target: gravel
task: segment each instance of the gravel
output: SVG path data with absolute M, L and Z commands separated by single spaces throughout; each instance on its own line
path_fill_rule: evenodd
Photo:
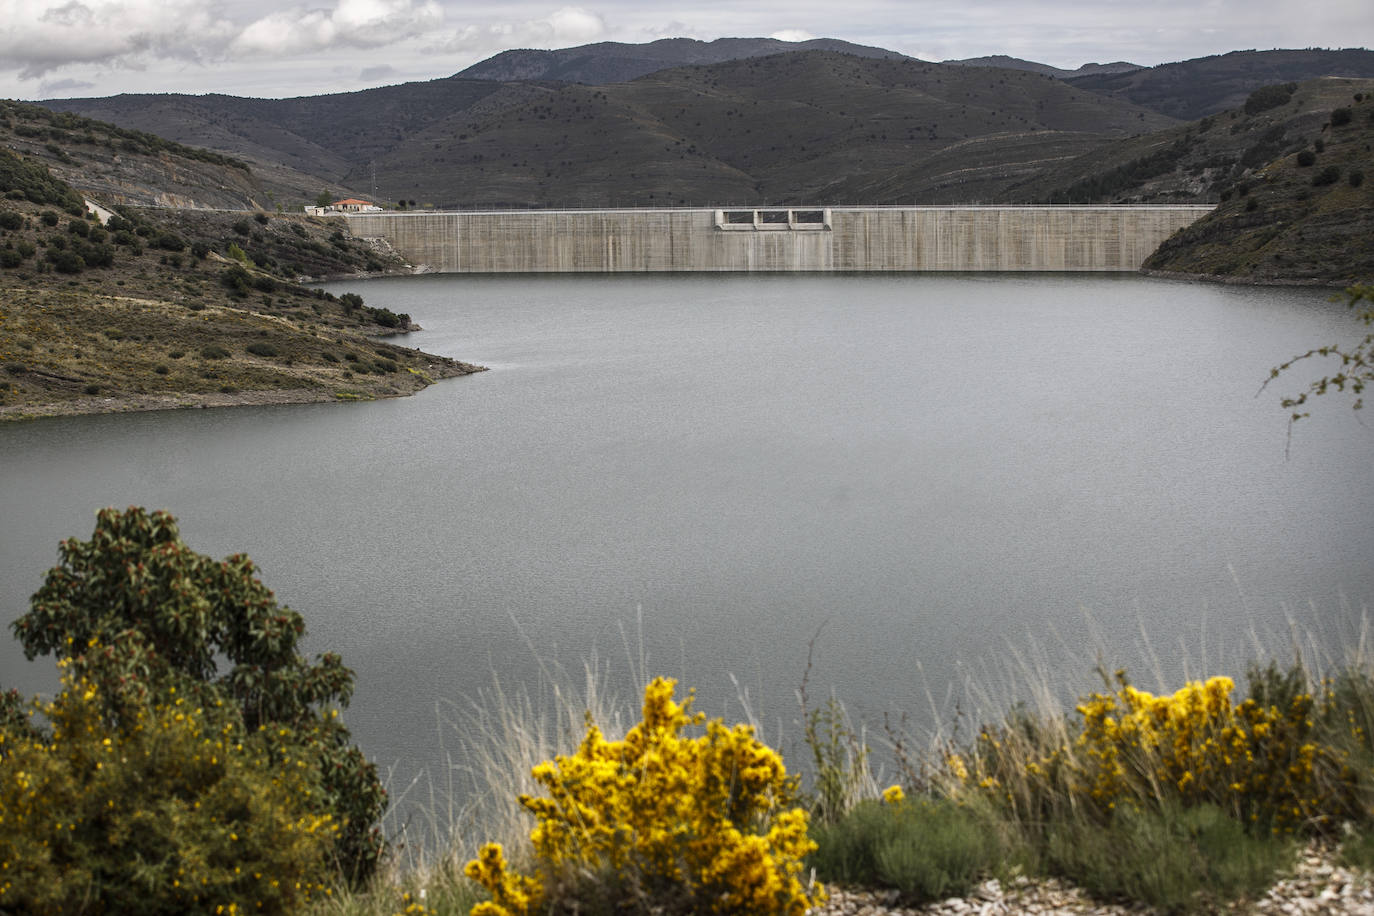
M 1080 890 L 1053 879 L 1037 881 L 1022 877 L 1005 885 L 994 879 L 982 883 L 968 896 L 915 907 L 897 906 L 897 892 L 831 888 L 828 902 L 811 911 L 812 916 L 1000 916 L 1004 914 L 1062 914 L 1066 916 L 1117 916 L 1155 912 L 1143 904 L 1125 905 L 1097 902 Z M 1286 916 L 1304 916 L 1308 914 L 1351 914 L 1355 916 L 1374 916 L 1374 888 L 1370 874 L 1343 868 L 1335 863 L 1334 850 L 1314 843 L 1305 848 L 1292 875 L 1276 883 L 1262 899 L 1233 903 L 1222 912 L 1241 914 L 1282 914 Z

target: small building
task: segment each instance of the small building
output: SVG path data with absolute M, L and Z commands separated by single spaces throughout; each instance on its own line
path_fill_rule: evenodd
M 368 201 L 352 198 L 336 201 L 330 206 L 334 211 L 350 212 L 378 212 L 383 209 Z
M 326 206 L 307 206 L 303 209 L 308 215 L 323 216 L 333 213 L 350 212 L 382 212 L 384 208 L 364 200 L 352 198 L 336 201 Z

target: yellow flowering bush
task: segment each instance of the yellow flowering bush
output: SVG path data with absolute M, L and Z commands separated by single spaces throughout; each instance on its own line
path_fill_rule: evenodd
M 139 710 L 112 728 L 98 686 L 65 670 L 62 693 L 51 704 L 33 704 L 46 726 L 8 715 L 0 726 L 0 911 L 34 913 L 230 913 L 291 911 L 328 892 L 324 882 L 335 874 L 334 853 L 339 824 L 310 800 L 319 782 L 306 760 L 281 757 L 281 736 L 246 733 L 242 726 L 182 699 L 171 698 Z
M 781 756 L 757 739 L 749 725 L 728 726 L 691 711 L 691 697 L 678 704 L 673 679 L 657 678 L 645 688 L 642 720 L 619 741 L 608 741 L 592 722 L 576 753 L 539 764 L 531 774 L 547 793 L 547 797 L 520 796 L 520 803 L 537 818 L 530 836 L 535 865 L 527 875 L 514 871 L 499 844 L 487 844 L 464 871 L 493 897 L 473 908 L 471 916 L 515 916 L 557 910 L 634 907 L 639 911 L 800 916 L 824 894 L 818 886 L 809 894 L 801 879 L 803 857 L 816 848 L 808 836 L 806 811 L 792 805 L 796 781 L 788 777 Z M 704 724 L 704 733 L 691 737 L 684 730 Z
M 1077 709 L 1084 719 L 1078 743 L 1082 785 L 1095 801 L 1110 808 L 1125 796 L 1175 796 L 1185 804 L 1214 803 L 1247 821 L 1264 821 L 1283 831 L 1305 824 L 1320 824 L 1344 813 L 1349 801 L 1349 780 L 1335 750 L 1313 740 L 1313 696 L 1294 692 L 1284 707 L 1264 704 L 1250 697 L 1237 705 L 1230 700 L 1235 683 L 1225 676 L 1190 682 L 1169 696 L 1155 696 L 1130 686 L 1119 672 L 1119 690 L 1091 695 Z

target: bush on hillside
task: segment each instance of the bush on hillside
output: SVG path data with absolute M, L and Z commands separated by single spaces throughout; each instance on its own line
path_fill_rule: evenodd
M 1263 86 L 1251 93 L 1244 104 L 1244 110 L 1247 115 L 1252 115 L 1286 104 L 1295 92 L 1297 87 L 1295 83 L 1288 83 Z
M 1312 186 L 1324 186 L 1337 183 L 1340 179 L 1341 175 L 1341 171 L 1339 167 L 1334 165 L 1328 165 L 1315 175 L 1312 180 Z

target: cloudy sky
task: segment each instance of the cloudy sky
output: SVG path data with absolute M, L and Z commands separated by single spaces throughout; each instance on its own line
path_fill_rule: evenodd
M 664 37 L 716 38 L 769 36 L 791 40 L 826 36 L 888 48 L 932 61 L 1003 53 L 1069 68 L 1085 63 L 1124 60 L 1149 65 L 1234 50 L 1305 47 L 1374 47 L 1374 7 L 1369 0 L 915 0 L 792 0 L 786 3 L 698 0 L 678 6 L 643 0 L 591 0 L 582 6 L 565 6 L 520 0 L 309 0 L 299 5 L 283 0 L 0 0 L 0 97 L 27 99 L 108 95 L 124 92 L 214 92 L 265 97 L 320 94 L 446 76 L 509 47 L 558 48 L 598 41 L 644 42 Z

